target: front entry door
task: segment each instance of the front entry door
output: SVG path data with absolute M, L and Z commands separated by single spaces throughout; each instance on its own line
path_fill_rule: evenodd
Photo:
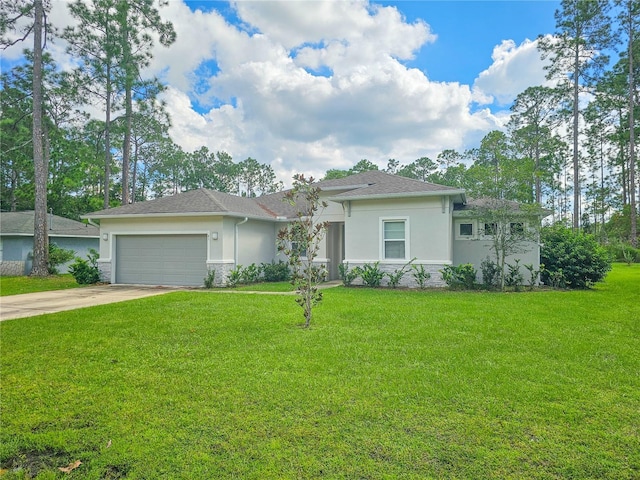
M 330 222 L 327 234 L 327 251 L 328 263 L 327 267 L 329 272 L 329 276 L 328 280 L 334 280 L 339 279 L 339 273 L 338 266 L 341 264 L 345 257 L 344 240 L 344 222 Z

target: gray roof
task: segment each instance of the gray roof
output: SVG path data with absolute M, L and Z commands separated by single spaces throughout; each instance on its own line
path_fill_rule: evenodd
M 522 213 L 527 215 L 531 214 L 531 210 L 523 208 L 526 205 L 533 206 L 529 204 L 522 204 L 516 201 L 496 199 L 484 197 L 482 198 L 468 198 L 466 203 L 463 205 L 454 204 L 454 213 L 459 212 L 456 216 L 464 215 L 464 213 L 480 209 L 487 209 L 500 208 L 503 206 L 509 207 L 514 212 Z M 539 216 L 544 217 L 549 215 L 553 212 L 546 209 L 534 210 Z
M 298 210 L 288 202 L 284 201 L 285 191 L 254 198 L 241 197 L 202 188 L 174 195 L 94 212 L 83 217 L 92 219 L 146 215 L 208 215 L 246 216 L 259 219 L 294 218 Z M 464 201 L 464 191 L 454 188 L 402 177 L 378 171 L 369 171 L 343 178 L 317 182 L 316 186 L 328 194 L 330 199 L 337 201 L 373 198 L 405 197 L 437 195 L 456 195 L 460 201 Z
M 464 191 L 453 187 L 440 185 L 378 171 L 370 171 L 338 179 L 318 182 L 318 186 L 322 189 L 337 189 L 341 187 L 347 190 L 332 196 L 333 200 L 362 198 L 416 196 L 423 196 L 443 194 L 447 195 L 464 195 Z
M 94 226 L 66 218 L 55 215 L 47 214 L 48 236 L 78 237 L 99 237 L 99 229 Z M 34 211 L 23 211 L 21 212 L 4 212 L 0 213 L 0 234 L 4 236 L 17 235 L 34 235 L 34 221 L 35 215 Z
M 258 205 L 254 198 L 241 197 L 203 188 L 173 195 L 99 211 L 85 215 L 85 217 L 94 218 L 147 215 L 168 215 L 177 214 L 184 215 L 193 214 L 197 215 L 206 214 L 233 215 L 270 218 L 274 216 Z

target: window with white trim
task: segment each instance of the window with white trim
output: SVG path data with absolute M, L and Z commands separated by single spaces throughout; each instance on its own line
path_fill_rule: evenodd
M 383 220 L 383 259 L 405 259 L 407 250 L 406 245 L 406 220 Z

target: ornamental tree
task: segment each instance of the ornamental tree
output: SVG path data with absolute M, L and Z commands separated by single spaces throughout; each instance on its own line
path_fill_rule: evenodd
M 291 269 L 291 282 L 294 286 L 297 294 L 296 302 L 304 309 L 305 328 L 309 327 L 312 319 L 312 308 L 322 301 L 322 293 L 318 288 L 319 284 L 326 280 L 328 272 L 325 265 L 315 262 L 328 227 L 328 222 L 319 222 L 319 216 L 327 206 L 326 202 L 320 200 L 320 189 L 313 185 L 314 181 L 313 177 L 305 178 L 304 174 L 297 174 L 293 176 L 294 182 L 292 190 L 286 192 L 283 199 L 296 209 L 296 219 L 280 230 L 277 237 L 277 250 L 285 254 Z

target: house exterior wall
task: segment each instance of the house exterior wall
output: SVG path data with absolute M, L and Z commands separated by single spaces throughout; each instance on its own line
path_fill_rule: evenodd
M 428 285 L 435 286 L 444 285 L 439 270 L 445 265 L 450 265 L 453 260 L 451 241 L 451 206 L 448 198 L 436 197 L 352 201 L 345 214 L 345 260 L 351 268 L 380 261 L 380 270 L 391 272 L 401 268 L 415 257 L 414 264 L 421 264 L 432 274 Z M 383 251 L 383 221 L 396 220 L 405 221 L 405 259 L 385 259 Z M 404 286 L 416 286 L 412 276 L 408 270 L 400 283 Z
M 264 221 L 250 220 L 246 223 L 238 226 L 238 240 L 239 244 L 238 263 L 244 266 L 250 265 L 254 263 L 258 265 L 261 263 L 270 263 L 276 258 L 276 236 L 277 226 L 274 222 Z
M 491 240 L 484 238 L 478 225 L 476 219 L 461 217 L 455 217 L 453 224 L 453 264 L 457 265 L 469 263 L 473 265 L 477 270 L 477 281 L 482 282 L 481 264 L 488 256 L 493 262 L 497 261 L 493 252 Z M 522 244 L 522 252 L 506 257 L 506 264 L 515 264 L 515 259 L 520 259 L 521 273 L 523 274 L 525 283 L 530 282 L 530 274 L 523 266 L 526 264 L 532 264 L 537 271 L 540 265 L 540 248 L 537 242 L 529 241 Z M 473 236 L 466 238 L 461 238 L 459 234 L 459 223 L 471 223 L 473 226 Z
M 27 235 L 17 236 L 3 236 L 1 241 L 2 243 L 2 256 L 0 259 L 0 276 L 12 276 L 27 275 L 31 273 L 32 265 L 32 259 L 30 255 L 33 250 L 33 236 Z M 74 251 L 76 256 L 85 259 L 91 248 L 95 249 L 99 249 L 99 239 L 94 237 L 69 237 L 49 236 L 50 243 L 54 243 L 60 248 Z M 68 273 L 68 268 L 74 260 L 58 267 L 59 273 Z

